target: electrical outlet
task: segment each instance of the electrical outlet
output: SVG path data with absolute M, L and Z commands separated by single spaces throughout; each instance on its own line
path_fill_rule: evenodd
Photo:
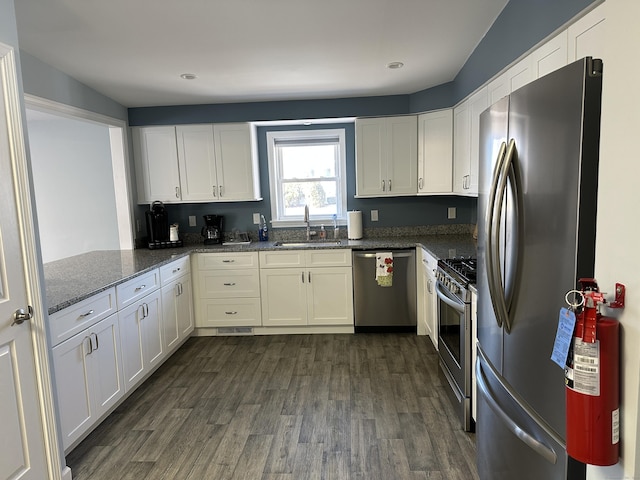
M 259 225 L 261 220 L 260 218 L 260 214 L 258 213 L 253 213 L 253 224 L 258 225 Z
M 448 219 L 455 219 L 456 217 L 456 207 L 448 207 L 448 213 L 447 211 L 448 217 Z
M 371 221 L 373 222 L 377 222 L 378 220 L 378 210 L 371 210 Z
M 192 215 L 190 215 L 189 218 L 189 226 L 191 226 L 192 227 L 197 225 L 196 218 L 196 216 Z

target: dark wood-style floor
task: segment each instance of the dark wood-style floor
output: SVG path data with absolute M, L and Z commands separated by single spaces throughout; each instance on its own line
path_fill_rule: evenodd
M 428 338 L 405 334 L 361 334 L 353 335 L 311 335 L 192 338 L 66 458 L 76 480 L 155 479 L 221 480 L 232 479 L 263 480 L 347 479 L 387 480 L 409 479 L 454 480 L 476 479 L 474 435 L 462 431 L 437 374 L 437 355 Z

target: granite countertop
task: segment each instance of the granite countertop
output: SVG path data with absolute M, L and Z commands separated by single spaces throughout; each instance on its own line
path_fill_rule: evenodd
M 389 237 L 358 240 L 341 240 L 340 245 L 316 245 L 312 242 L 303 246 L 275 246 L 273 242 L 256 242 L 228 246 L 193 244 L 178 248 L 151 250 L 146 249 L 95 251 L 44 264 L 44 271 L 48 314 L 54 313 L 136 276 L 192 253 L 210 253 L 319 248 L 348 248 L 356 250 L 379 250 L 424 247 L 438 258 L 449 258 L 453 256 L 476 256 L 476 244 L 471 235 L 425 235 L 419 236 Z

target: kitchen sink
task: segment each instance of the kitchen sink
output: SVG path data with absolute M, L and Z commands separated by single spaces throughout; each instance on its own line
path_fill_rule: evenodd
M 333 240 L 329 241 L 304 241 L 292 242 L 278 241 L 273 244 L 273 246 L 294 247 L 303 247 L 326 246 L 336 246 L 342 244 L 342 240 Z

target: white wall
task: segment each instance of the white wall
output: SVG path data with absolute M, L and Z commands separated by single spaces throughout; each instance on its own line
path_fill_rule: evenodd
M 48 262 L 95 250 L 120 249 L 109 128 L 104 125 L 28 110 L 27 115 L 29 143 L 43 262 Z
M 621 462 L 613 467 L 588 467 L 588 480 L 640 479 L 639 411 L 640 371 L 640 235 L 640 163 L 638 143 L 640 136 L 640 63 L 636 60 L 640 41 L 640 2 L 636 0 L 607 0 L 606 39 L 604 63 L 598 219 L 596 262 L 596 278 L 602 291 L 611 292 L 610 299 L 616 282 L 624 283 L 627 289 L 626 307 L 621 316 L 621 380 L 622 386 L 621 409 Z

